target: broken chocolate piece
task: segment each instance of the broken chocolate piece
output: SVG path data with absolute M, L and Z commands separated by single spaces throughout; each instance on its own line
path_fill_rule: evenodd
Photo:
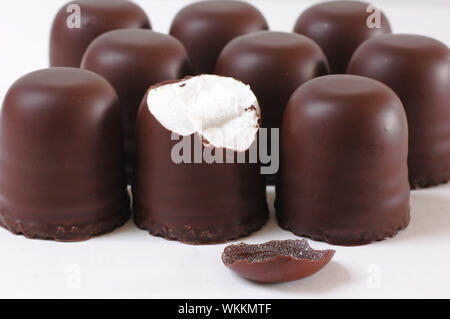
M 274 283 L 298 280 L 309 276 L 321 270 L 331 259 L 335 255 L 335 250 L 316 250 L 311 248 L 305 239 L 299 240 L 275 240 L 260 244 L 252 245 L 244 243 L 227 246 L 222 255 L 222 260 L 224 264 L 244 278 L 256 281 Z

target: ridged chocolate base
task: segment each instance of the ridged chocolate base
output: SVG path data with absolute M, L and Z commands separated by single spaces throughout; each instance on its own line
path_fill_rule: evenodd
M 140 229 L 147 230 L 152 235 L 162 237 L 169 240 L 175 240 L 187 244 L 197 245 L 208 244 L 214 244 L 221 243 L 247 236 L 263 227 L 266 223 L 268 219 L 268 211 L 264 217 L 252 220 L 243 224 L 238 224 L 225 226 L 215 229 L 203 230 L 195 229 L 188 225 L 183 228 L 169 226 L 157 224 L 145 224 L 141 223 L 135 219 L 135 223 Z
M 349 246 L 364 245 L 369 244 L 376 241 L 380 241 L 385 239 L 394 237 L 398 232 L 406 228 L 410 221 L 410 216 L 409 211 L 404 220 L 403 220 L 397 225 L 393 225 L 392 227 L 375 232 L 366 232 L 362 228 L 360 232 L 349 234 L 345 234 L 341 236 L 318 235 L 314 235 L 298 230 L 293 229 L 285 222 L 279 218 L 280 214 L 277 212 L 277 221 L 279 226 L 284 229 L 290 231 L 294 234 L 301 237 L 307 237 L 317 241 L 325 242 L 329 244 L 336 245 Z
M 63 242 L 71 242 L 88 240 L 92 237 L 108 233 L 121 226 L 129 219 L 131 212 L 129 208 L 124 208 L 120 214 L 115 214 L 114 217 L 88 224 L 68 226 L 53 225 L 22 221 L 14 218 L 6 212 L 4 208 L 0 207 L 0 226 L 17 235 L 22 235 L 30 239 L 38 239 L 53 240 Z
M 445 176 L 445 177 L 426 179 L 418 180 L 414 180 L 410 179 L 410 181 L 409 181 L 411 189 L 416 189 L 427 188 L 438 185 L 447 183 L 450 179 L 450 176 Z

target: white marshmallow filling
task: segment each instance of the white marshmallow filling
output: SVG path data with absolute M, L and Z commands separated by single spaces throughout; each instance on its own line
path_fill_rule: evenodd
M 256 138 L 256 134 L 259 128 L 260 109 L 256 97 L 249 86 L 233 78 L 213 75 L 200 75 L 175 82 L 155 87 L 149 90 L 147 97 L 147 105 L 149 110 L 160 123 L 167 129 L 181 136 L 185 136 L 197 133 L 203 138 L 204 142 L 218 148 L 224 148 L 240 152 L 248 150 Z

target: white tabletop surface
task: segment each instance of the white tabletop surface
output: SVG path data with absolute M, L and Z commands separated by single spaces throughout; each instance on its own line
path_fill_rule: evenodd
M 450 184 L 412 192 L 411 200 L 412 219 L 409 227 L 394 238 L 366 246 L 354 247 L 332 246 L 338 251 L 331 263 L 316 275 L 300 281 L 281 284 L 259 284 L 242 279 L 223 266 L 220 255 L 226 245 L 193 246 L 165 240 L 137 229 L 131 221 L 112 233 L 79 243 L 60 243 L 49 241 L 29 240 L 0 228 L 0 298 L 23 297 L 91 298 L 96 297 L 177 298 L 346 298 L 450 297 Z M 50 26 L 55 12 L 64 4 L 64 0 L 16 0 L 0 2 L 0 101 L 10 85 L 20 76 L 34 70 L 46 67 L 48 63 L 48 43 Z M 388 16 L 395 32 L 404 33 L 416 33 L 435 37 L 450 46 L 450 2 L 446 0 L 412 1 L 371 1 L 378 4 Z M 291 31 L 297 15 L 315 1 L 273 0 L 252 1 L 265 15 L 272 30 Z M 150 17 L 154 30 L 167 32 L 172 18 L 181 7 L 191 1 L 165 0 L 136 0 L 146 11 Z M 272 212 L 271 219 L 263 229 L 242 240 L 252 244 L 270 240 L 297 238 L 276 225 Z M 323 243 L 310 241 L 313 248 L 331 248 Z M 269 188 L 269 203 L 273 202 L 273 189 Z

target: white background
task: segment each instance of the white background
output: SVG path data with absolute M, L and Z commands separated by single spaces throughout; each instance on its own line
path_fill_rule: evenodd
M 186 298 L 329 298 L 354 297 L 358 298 L 415 297 L 450 297 L 450 184 L 411 193 L 412 218 L 410 226 L 395 238 L 360 247 L 333 247 L 337 252 L 332 262 L 318 274 L 300 281 L 281 284 L 260 284 L 243 280 L 223 266 L 220 256 L 225 245 L 191 246 L 154 237 L 136 228 L 131 221 L 112 233 L 79 243 L 60 243 L 49 241 L 29 240 L 0 228 L 0 297 L 89 297 Z M 48 43 L 50 26 L 55 12 L 64 4 L 65 0 L 15 0 L 0 2 L 0 97 L 1 101 L 9 86 L 21 75 L 48 66 Z M 386 0 L 374 1 L 387 15 L 395 32 L 429 35 L 450 45 L 450 4 L 449 0 L 419 1 Z M 250 1 L 264 13 L 272 30 L 290 31 L 298 15 L 315 1 L 275 0 Z M 172 18 L 180 8 L 191 1 L 165 0 L 136 0 L 148 13 L 155 31 L 167 32 Z M 250 243 L 260 243 L 268 240 L 295 238 L 291 233 L 281 230 L 275 223 L 272 212 L 271 220 L 264 228 L 243 240 Z M 314 248 L 331 248 L 324 243 L 309 241 Z M 273 202 L 273 189 L 269 189 L 269 202 Z

